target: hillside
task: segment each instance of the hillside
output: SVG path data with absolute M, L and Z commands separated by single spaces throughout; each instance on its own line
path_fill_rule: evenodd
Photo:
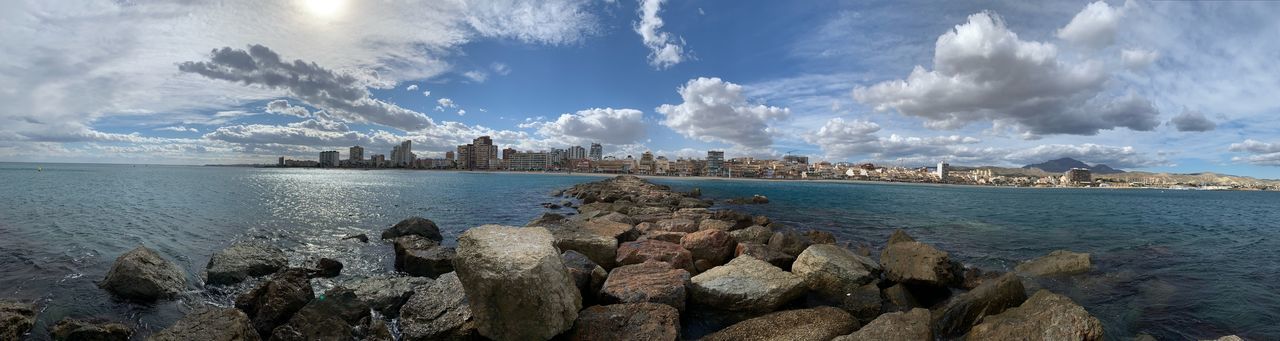
M 1062 173 L 1074 168 L 1083 168 L 1088 169 L 1094 174 L 1112 174 L 1123 173 L 1123 170 L 1115 169 L 1103 164 L 1099 164 L 1091 166 L 1081 161 L 1070 158 L 1062 158 L 1035 164 L 1027 165 L 1021 168 L 1028 169 L 1039 169 L 1051 173 Z

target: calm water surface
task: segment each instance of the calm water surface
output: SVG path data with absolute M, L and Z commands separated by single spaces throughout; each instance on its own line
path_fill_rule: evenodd
M 391 270 L 391 247 L 375 240 L 380 230 L 408 216 L 420 215 L 438 222 L 449 244 L 466 228 L 489 223 L 521 225 L 545 211 L 538 203 L 552 201 L 548 192 L 599 177 L 381 170 L 377 171 L 63 164 L 47 165 L 0 163 L 0 297 L 38 302 L 43 308 L 35 329 L 44 330 L 63 317 L 104 318 L 132 322 L 144 335 L 173 323 L 193 303 L 229 304 L 230 293 L 194 289 L 179 300 L 149 306 L 117 302 L 95 286 L 116 256 L 142 243 L 179 263 L 195 284 L 211 254 L 237 240 L 260 239 L 283 247 L 297 266 L 314 257 L 333 257 L 346 263 L 341 278 L 317 281 L 318 288 Z M 1035 283 L 1071 297 L 1103 321 L 1109 339 L 1125 339 L 1143 331 L 1163 339 L 1192 339 L 1234 334 L 1257 340 L 1280 340 L 1280 193 L 1070 189 L 1033 189 L 840 183 L 662 179 L 654 180 L 684 190 L 699 186 L 707 197 L 718 198 L 766 194 L 771 204 L 732 207 L 768 216 L 792 226 L 827 230 L 846 240 L 879 248 L 893 229 L 902 228 L 964 262 L 992 269 L 1009 270 L 1018 262 L 1059 248 L 1092 253 L 1096 269 L 1088 274 Z M 339 238 L 358 232 L 375 237 L 368 245 Z

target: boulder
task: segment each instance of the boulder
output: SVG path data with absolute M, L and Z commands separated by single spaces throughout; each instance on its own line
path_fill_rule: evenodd
M 829 232 L 811 229 L 806 231 L 801 234 L 808 238 L 811 244 L 836 244 L 837 240 L 833 234 Z
M 381 239 L 392 239 L 409 235 L 417 235 L 440 243 L 443 239 L 438 227 L 434 222 L 428 219 L 420 217 L 410 217 L 399 222 L 382 232 Z
M 649 229 L 639 231 L 643 234 L 660 231 L 665 232 L 679 232 L 690 233 L 699 231 L 699 224 L 693 220 L 687 219 L 664 219 L 646 226 Z
M 890 236 L 887 243 L 889 245 L 894 244 L 900 242 L 915 242 L 916 240 L 904 231 L 900 229 L 895 229 Z
M 812 244 L 811 240 L 805 235 L 793 230 L 783 230 L 773 233 L 767 244 L 770 247 L 792 256 L 797 256 Z
M 254 329 L 251 321 L 247 315 L 239 309 L 207 306 L 197 308 L 176 322 L 171 326 L 154 334 L 146 339 L 150 341 L 178 341 L 197 340 L 220 341 L 255 341 L 260 340 L 260 336 Z
M 395 270 L 414 276 L 429 277 L 434 278 L 442 274 L 453 271 L 453 260 L 455 253 L 453 248 L 441 246 L 438 242 L 427 239 L 417 235 L 410 235 L 396 238 L 394 243 L 395 261 Z
M 133 333 L 132 329 L 124 324 L 107 322 L 99 323 L 94 323 L 71 319 L 64 319 L 57 322 L 54 326 L 51 333 L 52 339 L 58 341 L 66 340 L 71 341 L 127 341 Z
M 731 222 L 727 230 L 736 230 L 745 228 L 754 225 L 754 217 L 746 213 L 734 210 L 719 210 L 711 212 L 710 218 L 714 220 Z
M 645 240 L 639 241 L 622 243 L 618 249 L 616 258 L 618 266 L 642 263 L 648 261 L 657 261 L 669 263 L 675 268 L 685 269 L 688 270 L 693 268 L 692 254 L 678 244 L 657 240 Z
M 349 240 L 347 239 L 355 240 L 359 241 L 363 243 L 368 243 L 369 239 L 367 235 L 362 233 L 361 234 L 351 235 L 342 238 L 342 240 Z
M 899 283 L 883 289 L 882 294 L 884 301 L 884 311 L 908 311 L 916 308 L 923 307 L 911 292 L 905 285 Z
M 679 244 L 681 240 L 688 233 L 680 232 L 670 232 L 661 231 L 643 235 L 636 240 L 657 240 L 672 243 Z
M 930 326 L 930 314 L 928 310 L 921 308 L 916 308 L 909 311 L 886 313 L 878 317 L 852 334 L 838 337 L 831 341 L 851 341 L 874 340 L 897 341 L 931 341 L 935 339 Z
M 827 244 L 819 244 L 808 247 L 796 258 L 791 268 L 792 273 L 803 278 L 809 289 L 829 297 L 838 298 L 846 296 L 861 286 L 870 283 L 878 278 L 881 270 L 879 265 L 873 260 L 868 257 L 860 256 L 845 248 L 839 246 Z
M 967 290 L 972 290 L 986 282 L 998 278 L 1004 274 L 1003 272 L 993 271 L 988 271 L 973 267 L 964 267 L 963 272 L 963 277 L 960 281 L 960 288 Z
M 709 211 L 705 208 L 681 208 L 670 214 L 672 219 L 685 219 L 694 222 L 693 228 L 696 228 L 696 222 L 710 217 L 711 215 Z M 684 231 L 687 232 L 694 232 L 692 231 Z
M 369 306 L 359 299 L 353 291 L 339 286 L 327 291 L 322 297 L 314 299 L 291 317 L 287 323 L 272 330 L 270 340 L 277 341 L 338 340 L 349 340 L 354 338 L 357 330 L 363 329 L 371 317 Z
M 568 227 L 547 228 L 555 238 L 555 247 L 561 250 L 571 250 L 576 251 L 586 256 L 594 262 L 608 269 L 615 265 L 615 258 L 617 254 L 618 242 L 615 237 L 600 234 L 584 229 Z
M 341 262 L 330 258 L 320 258 L 315 265 L 310 271 L 309 276 L 312 278 L 331 278 L 339 276 L 344 266 Z
M 284 252 L 278 248 L 261 242 L 239 242 L 214 254 L 207 264 L 207 284 L 216 285 L 224 285 L 238 283 L 249 277 L 257 277 L 271 274 L 284 268 L 288 265 L 288 260 Z
M 792 264 L 797 257 L 789 255 L 763 244 L 749 243 L 741 243 L 740 241 L 735 250 L 734 257 L 746 256 L 751 257 L 765 261 L 773 265 L 785 270 L 791 269 Z
M 134 300 L 147 301 L 172 298 L 185 289 L 187 285 L 185 273 L 179 266 L 164 258 L 154 251 L 143 246 L 139 246 L 118 257 L 102 281 L 97 284 L 102 288 L 121 298 Z
M 735 223 L 727 221 L 714 219 L 704 219 L 699 223 L 698 230 L 708 230 L 712 229 L 724 231 L 729 231 L 733 228 Z
M 932 317 L 935 335 L 946 338 L 958 337 L 963 335 L 974 325 L 986 316 L 998 314 L 1009 308 L 1015 307 L 1023 303 L 1027 298 L 1021 281 L 1015 274 L 1006 274 L 998 278 L 987 282 L 968 292 L 954 296 L 942 307 L 932 313 Z
M 600 290 L 609 273 L 602 267 L 598 265 L 585 256 L 578 252 L 570 250 L 563 252 L 561 256 L 564 263 L 574 281 L 575 285 L 579 290 L 582 295 L 585 304 L 597 297 Z
M 571 331 L 567 335 L 567 339 L 573 341 L 602 340 L 638 340 L 671 341 L 678 340 L 680 335 L 680 316 L 678 310 L 668 305 L 654 303 L 642 302 L 589 307 L 583 310 Z
M 685 309 L 686 293 L 686 287 L 691 278 L 688 271 L 671 267 L 669 263 L 654 261 L 650 261 L 639 264 L 626 265 L 613 269 L 609 274 L 600 292 L 600 296 L 603 303 L 628 303 L 649 302 L 669 305 L 681 311 Z
M 521 228 L 495 225 L 485 225 L 469 229 L 459 237 L 455 267 L 470 303 L 471 311 L 480 335 L 497 340 L 548 339 L 571 328 L 581 307 L 580 294 L 553 244 L 556 238 L 544 228 L 538 227 Z
M 680 208 L 704 208 L 709 207 L 712 205 L 706 201 L 692 198 L 681 198 L 677 206 Z
M 640 232 L 636 230 L 635 224 L 632 223 L 630 218 L 616 213 L 612 213 L 602 217 L 591 219 L 582 224 L 582 228 L 593 233 L 615 239 L 617 241 L 628 241 L 633 240 L 639 236 Z M 624 218 L 614 218 L 621 215 Z
M 1103 330 L 1100 321 L 1091 315 L 1082 307 L 1076 304 L 1068 298 L 1045 290 L 1039 290 L 1020 306 L 1008 309 L 997 315 L 984 317 L 981 323 L 973 327 L 965 338 L 971 340 L 1000 340 L 1019 339 L 1031 334 L 1046 340 L 1103 340 Z
M 432 279 L 417 277 L 377 276 L 348 282 L 342 285 L 351 289 L 359 299 L 363 301 L 373 309 L 378 311 L 385 315 L 395 315 L 413 293 L 415 287 L 432 283 Z
M 689 192 L 689 197 L 696 198 L 697 198 L 701 197 L 702 193 L 701 189 L 696 187 Z
M 842 296 L 833 296 L 811 293 L 811 298 L 819 304 L 812 304 L 813 305 L 827 305 L 841 308 L 848 312 L 860 322 L 868 322 L 880 315 L 883 310 L 883 301 L 878 281 L 875 281 L 852 289 Z
M 1015 267 L 1015 272 L 1025 275 L 1032 276 L 1045 276 L 1077 274 L 1089 271 L 1091 267 L 1090 253 L 1080 253 L 1062 250 L 1057 250 L 1049 253 L 1048 255 L 1025 262 Z
M 290 269 L 274 274 L 271 279 L 236 297 L 235 306 L 246 313 L 253 323 L 254 329 L 263 336 L 270 336 L 273 329 L 287 322 L 291 316 L 305 306 L 315 295 L 304 269 Z
M 693 301 L 715 308 L 728 311 L 758 313 L 776 310 L 780 306 L 797 298 L 804 294 L 805 288 L 803 279 L 789 272 L 784 271 L 766 262 L 750 257 L 737 257 L 725 265 L 713 268 L 692 278 L 690 288 Z
M 31 329 L 34 323 L 36 312 L 35 306 L 31 304 L 9 301 L 0 301 L 0 340 L 18 340 Z
M 948 254 L 924 243 L 913 241 L 901 241 L 888 244 L 881 254 L 880 263 L 884 270 L 886 278 L 895 282 L 936 287 L 943 287 L 950 283 L 954 280 L 953 267 Z
M 849 314 L 843 310 L 831 307 L 816 307 L 818 308 L 782 311 L 772 313 L 740 322 L 702 338 L 703 341 L 786 340 L 793 341 L 826 341 L 838 336 L 847 334 L 854 330 L 858 327 L 858 322 Z
M 769 203 L 769 200 L 767 196 L 756 194 L 758 195 L 754 195 L 751 199 L 751 203 L 754 204 L 764 204 Z
M 1223 336 L 1213 340 L 1211 341 L 1245 341 L 1244 339 L 1236 335 L 1226 335 L 1228 336 Z
M 702 260 L 706 260 L 713 266 L 719 265 L 724 263 L 733 256 L 737 243 L 725 230 L 710 229 L 687 234 L 681 240 L 681 246 L 690 251 L 691 255 L 695 261 Z
M 748 243 L 767 244 L 773 235 L 774 232 L 770 229 L 766 227 L 758 225 L 754 225 L 738 230 L 730 231 L 730 235 L 736 240 L 741 243 Z
M 402 309 L 400 316 L 401 334 L 405 340 L 465 340 L 475 337 L 476 332 L 469 304 L 463 286 L 456 273 L 448 273 L 440 276 L 432 285 L 419 287 Z
M 395 341 L 395 338 L 385 320 L 377 318 L 372 320 L 364 338 L 362 341 Z

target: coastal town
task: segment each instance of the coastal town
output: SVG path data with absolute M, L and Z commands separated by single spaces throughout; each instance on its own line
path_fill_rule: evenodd
M 1151 188 L 1185 190 L 1280 190 L 1280 182 L 1208 173 L 1190 174 L 1171 174 L 1121 171 L 1101 166 L 1105 173 L 1096 173 L 1086 164 L 1073 160 L 1079 165 L 1056 171 L 1029 166 L 1020 168 L 953 166 L 943 159 L 935 165 L 889 165 L 870 163 L 811 161 L 808 156 L 787 154 L 780 159 L 764 159 L 746 156 L 726 158 L 724 151 L 708 150 L 704 158 L 680 157 L 673 159 L 647 151 L 638 156 L 628 155 L 624 157 L 606 156 L 600 143 L 592 143 L 589 147 L 577 146 L 538 151 L 520 151 L 509 147 L 500 149 L 490 136 L 480 136 L 470 143 L 457 146 L 456 151 L 446 151 L 442 157 L 422 158 L 413 152 L 412 141 L 405 140 L 392 148 L 389 154 L 367 154 L 362 146 L 350 146 L 344 159 L 338 150 L 321 151 L 318 160 L 298 160 L 279 157 L 274 167 L 287 167 L 374 169 L 393 168 L 425 170 L 445 170 L 624 174 L 648 176 L 693 177 L 786 180 L 838 180 L 1018 187 L 1034 187 Z

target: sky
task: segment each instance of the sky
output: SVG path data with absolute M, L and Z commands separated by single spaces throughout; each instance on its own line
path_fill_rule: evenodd
M 484 134 L 503 147 L 535 151 L 601 142 L 607 155 L 623 157 L 649 151 L 669 157 L 704 157 L 707 150 L 724 150 L 727 157 L 802 155 L 819 160 L 917 166 L 947 161 L 954 165 L 1019 166 L 1063 157 L 1130 170 L 1165 172 L 1212 172 L 1280 179 L 1280 61 L 1280 2 L 1021 1 L 922 2 L 914 1 L 663 1 L 659 0 L 429 1 L 287 0 L 273 1 L 2 1 L 0 7 L 0 161 L 193 164 L 274 162 L 275 158 L 317 159 L 319 151 L 363 145 L 369 153 L 386 153 L 399 141 L 412 140 L 418 157 L 437 157 Z

